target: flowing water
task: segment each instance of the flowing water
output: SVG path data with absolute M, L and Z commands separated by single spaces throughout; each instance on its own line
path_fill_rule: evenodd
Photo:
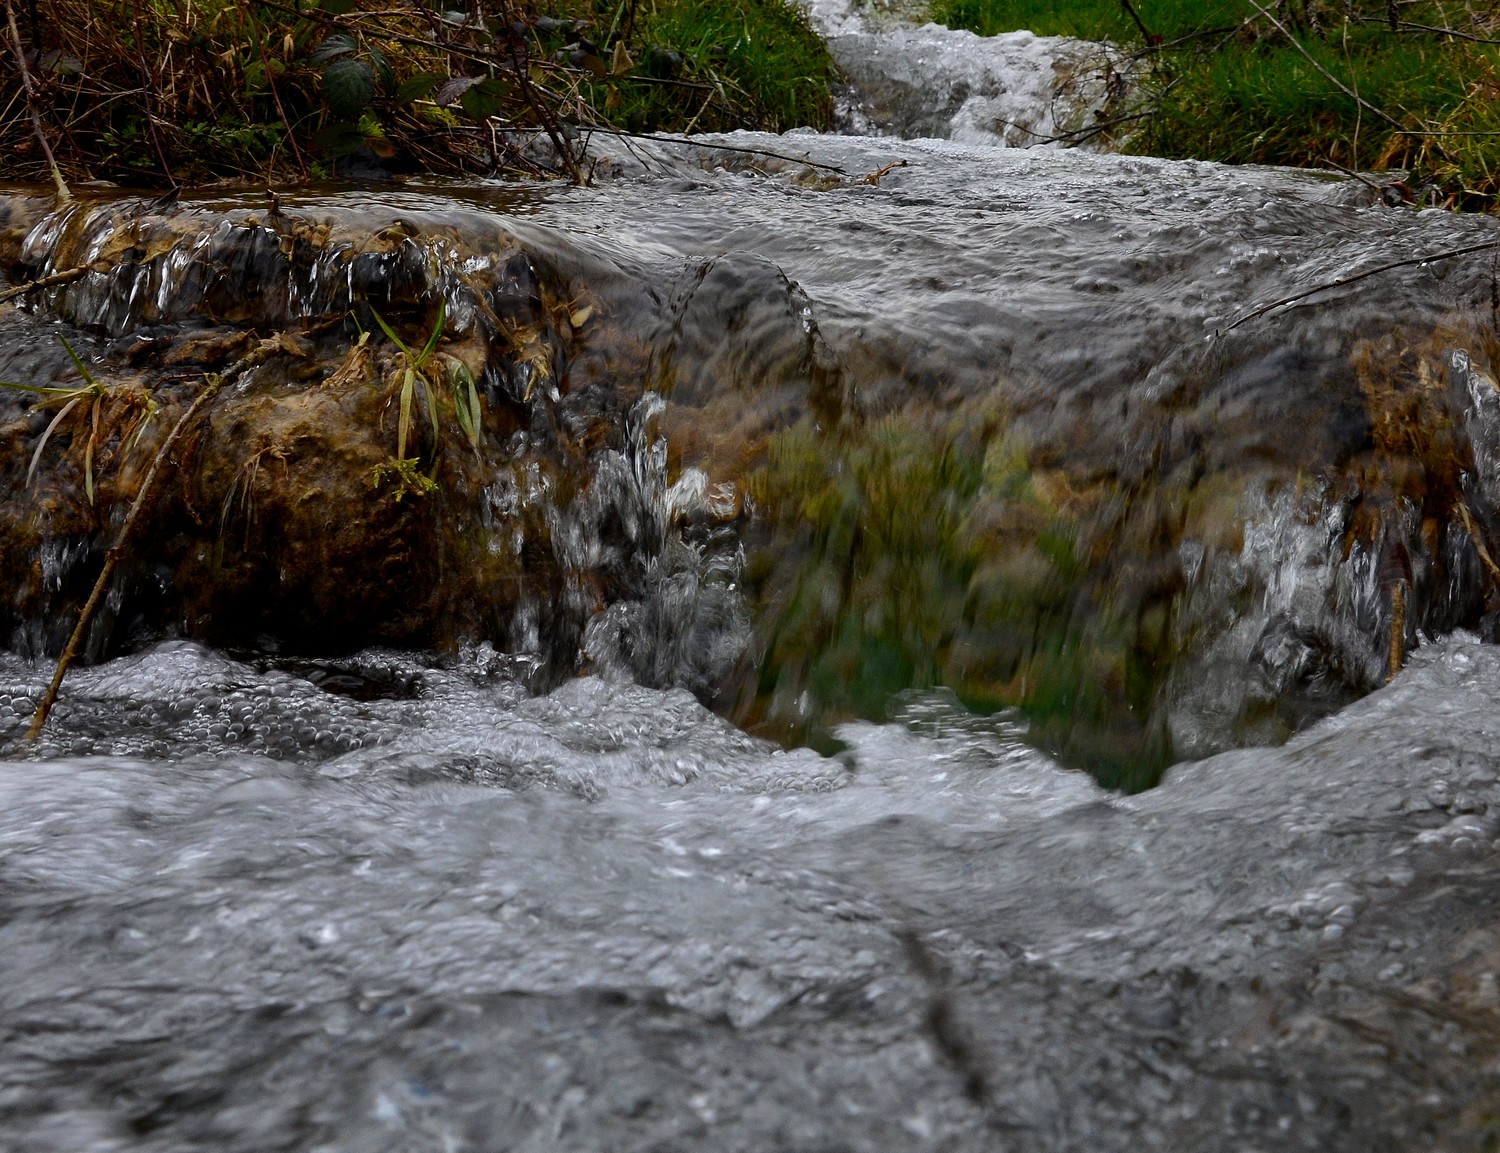
M 1 317 L 0 378 L 63 382 L 72 371 L 52 332 L 121 373 L 202 329 L 322 330 L 366 299 L 394 309 L 440 293 L 454 348 L 520 316 L 542 351 L 480 365 L 487 412 L 509 413 L 503 462 L 453 514 L 512 574 L 430 653 L 316 645 L 336 596 L 276 634 L 276 612 L 239 625 L 179 580 L 200 554 L 170 541 L 116 591 L 94 649 L 115 657 L 73 673 L 38 745 L 20 739 L 98 551 L 54 472 L 22 485 L 44 418 L 26 416 L 10 503 L 48 530 L 4 611 L 13 651 L 0 664 L 0 1149 L 28 1150 L 1482 1150 L 1500 1141 L 1500 718 L 1487 557 L 1497 484 L 1491 254 L 1414 263 L 1233 325 L 1253 309 L 1352 272 L 1494 240 L 1492 221 L 1385 207 L 1362 185 L 1313 175 L 933 142 L 787 136 L 614 147 L 591 189 L 424 185 L 288 194 L 274 220 L 256 195 L 154 205 L 104 195 L 67 214 L 12 196 L 13 260 L 34 275 L 114 247 L 114 262 Z M 1089 748 L 1147 730 L 1182 758 L 1157 788 L 1127 797 L 1049 755 L 1047 700 L 1014 684 L 1045 674 L 1096 686 Z M 240 487 L 205 494 L 220 565 L 255 530 Z M 858 479 L 859 539 L 817 521 L 828 476 Z M 768 743 L 701 702 L 775 735 L 816 711 L 836 744 Z M 261 373 L 225 403 L 314 394 L 303 381 Z M 980 682 L 1028 706 L 980 715 L 963 706 Z M 1407 667 L 1382 688 L 1394 633 Z M 537 300 L 567 304 L 553 329 Z
M 1128 53 L 1109 45 L 1056 37 L 1039 37 L 1026 30 L 985 37 L 935 24 L 911 25 L 927 6 L 903 0 L 802 0 L 802 5 L 846 80 L 836 99 L 837 117 L 843 130 L 857 134 L 948 138 L 967 143 L 1029 147 L 1057 143 L 1086 147 L 1109 145 L 1109 129 L 1103 126 L 1119 115 L 1136 84 L 1139 66 Z

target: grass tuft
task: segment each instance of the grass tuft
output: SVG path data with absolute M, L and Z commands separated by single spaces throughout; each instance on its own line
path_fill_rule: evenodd
M 1474 209 L 1492 208 L 1500 189 L 1500 6 L 1406 0 L 1395 6 L 1383 0 L 1221 0 L 1197 5 L 1175 0 L 1081 0 L 1055 5 L 1033 0 L 937 0 L 936 19 L 987 34 L 1014 29 L 1113 41 L 1131 47 L 1150 67 L 1142 117 L 1126 120 L 1126 150 L 1170 157 L 1372 171 L 1401 170 L 1385 187 L 1391 198 Z

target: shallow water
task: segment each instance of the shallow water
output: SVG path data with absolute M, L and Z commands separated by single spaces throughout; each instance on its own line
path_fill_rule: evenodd
M 165 212 L 111 197 L 64 216 L 39 215 L 20 248 L 38 274 L 57 270 L 138 230 L 141 253 L 48 294 L 47 309 L 80 325 L 112 364 L 191 332 L 205 315 L 265 331 L 344 325 L 352 308 L 404 308 L 441 295 L 453 340 L 475 340 L 490 313 L 584 310 L 586 324 L 542 332 L 542 369 L 492 360 L 482 383 L 492 411 L 505 413 L 509 464 L 463 516 L 479 522 L 495 554 L 543 556 L 549 580 L 500 583 L 479 638 L 571 671 L 582 654 L 659 686 L 685 685 L 707 698 L 768 668 L 757 700 L 726 689 L 718 707 L 783 736 L 867 705 L 820 697 L 822 647 L 850 634 L 892 656 L 893 681 L 944 681 L 989 704 L 1027 697 L 1027 683 L 1088 680 L 1106 729 L 1134 729 L 1160 760 L 1283 737 L 1384 680 L 1393 628 L 1408 646 L 1458 626 L 1495 634 L 1485 590 L 1500 525 L 1491 258 L 1420 259 L 1496 240 L 1492 219 L 1386 207 L 1361 183 L 1316 174 L 918 141 L 792 135 L 595 144 L 602 154 L 593 188 L 434 184 L 287 194 L 280 224 L 268 219 L 261 194 L 182 201 Z M 782 479 L 756 470 L 789 432 L 815 445 L 835 491 L 863 445 L 930 460 L 949 451 L 969 480 L 934 479 L 932 491 L 889 485 L 896 521 L 922 521 L 935 506 L 947 537 L 864 557 L 816 555 L 827 544 L 735 513 L 781 483 L 787 507 L 813 505 L 791 448 Z M 813 653 L 773 650 L 766 629 L 825 559 L 833 571 L 871 573 L 938 612 L 919 626 L 889 588 L 856 584 L 839 604 L 811 607 Z M 741 614 L 724 596 L 699 615 L 694 595 L 740 589 L 740 561 L 772 569 L 763 605 Z M 656 514 L 678 496 L 727 534 L 707 551 Z M 0 355 L 0 376 L 35 379 L 46 330 L 29 329 Z M 34 608 L 12 625 L 22 652 L 57 647 Z M 291 596 L 227 640 L 247 644 L 299 609 Z M 166 632 L 232 610 L 166 607 Z M 1410 582 L 1404 628 L 1394 627 L 1391 572 Z M 1331 287 L 1256 317 L 1254 311 L 1319 285 Z M 1412 264 L 1345 284 L 1340 279 L 1404 259 Z M 869 508 L 881 501 L 879 476 L 855 495 Z M 136 579 L 148 602 L 160 581 L 150 570 Z M 233 509 L 232 493 L 213 491 L 208 504 Z
M 1163 787 L 1127 801 L 1030 749 L 1013 719 L 976 720 L 938 694 L 909 697 L 900 723 L 846 725 L 840 757 L 781 751 L 740 735 L 687 696 L 585 678 L 533 699 L 486 650 L 439 669 L 389 652 L 289 671 L 256 668 L 180 641 L 77 675 L 39 754 L 0 765 L 0 947 L 8 977 L 0 996 L 0 1146 L 19 1149 L 1025 1149 L 1480 1149 L 1494 1139 L 1500 1048 L 1496 905 L 1500 654 L 1456 639 L 1422 651 L 1396 683 L 1276 750 L 1249 750 L 1174 769 Z M 46 673 L 10 662 L 0 674 L 0 723 L 15 736 Z
M 6 654 L 0 672 L 0 1148 L 22 1150 L 1204 1150 L 1480 1150 L 1500 1141 L 1499 753 L 1500 652 L 1452 626 L 1491 626 L 1475 544 L 1368 472 L 1370 380 L 1349 367 L 1360 348 L 1409 392 L 1435 391 L 1467 439 L 1461 493 L 1483 528 L 1497 492 L 1490 260 L 1443 261 L 1348 286 L 1228 331 L 1248 310 L 1357 269 L 1493 238 L 1494 222 L 1376 206 L 1363 187 L 1310 174 L 793 134 L 694 143 L 621 146 L 594 189 L 409 186 L 287 195 L 286 211 L 345 236 L 410 229 L 396 252 L 446 290 L 518 245 L 550 292 L 589 292 L 612 338 L 575 348 L 574 379 L 619 389 L 634 426 L 581 460 L 612 506 L 547 506 L 568 580 L 592 570 L 626 508 L 653 525 L 706 500 L 747 438 L 816 418 L 807 358 L 826 355 L 841 417 L 873 423 L 912 406 L 939 413 L 995 393 L 1064 507 L 1086 481 L 1122 496 L 1091 529 L 1118 553 L 1105 603 L 1133 603 L 1147 577 L 1173 589 L 1187 660 L 1159 692 L 1179 753 L 1304 730 L 1287 744 L 1176 765 L 1159 788 L 1127 799 L 1041 753 L 1019 713 L 979 718 L 936 690 L 898 695 L 886 720 L 842 723 L 835 756 L 761 743 L 701 706 L 678 673 L 699 654 L 653 538 L 613 604 L 562 629 L 570 661 L 589 624 L 658 629 L 643 688 L 607 644 L 588 655 L 598 673 L 534 693 L 548 638 L 522 604 L 513 654 L 472 643 L 452 657 L 228 654 L 176 639 L 73 674 L 38 747 L 19 744 L 50 667 Z M 123 358 L 136 334 L 192 322 L 204 299 L 235 301 L 268 329 L 344 310 L 361 284 L 336 245 L 327 259 L 245 297 L 175 257 L 81 278 L 35 314 L 0 313 L 0 376 L 65 379 L 52 319 L 102 358 Z M 1416 584 L 1408 668 L 1380 689 L 1392 626 L 1382 567 L 1400 543 Z M 162 217 L 192 238 L 265 224 L 259 194 L 184 201 Z M 587 391 L 535 399 L 537 437 L 595 419 Z M 88 564 L 88 550 L 61 540 L 36 558 L 54 592 Z M 26 620 L 17 648 L 57 646 L 55 618 Z M 28 259 L 43 271 L 63 221 L 32 232 Z M 489 495 L 492 516 L 538 496 L 516 482 Z M 1175 522 L 1154 503 L 1157 490 L 1193 494 Z M 673 424 L 674 407 L 725 417 Z

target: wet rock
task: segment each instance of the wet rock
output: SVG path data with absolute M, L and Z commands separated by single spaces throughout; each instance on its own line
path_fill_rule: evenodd
M 581 668 L 691 689 L 756 731 L 787 742 L 824 739 L 843 718 L 882 715 L 901 690 L 941 683 L 974 707 L 1024 706 L 1037 739 L 1124 788 L 1148 786 L 1174 757 L 1278 740 L 1381 684 L 1414 646 L 1459 627 L 1494 634 L 1497 520 L 1492 329 L 1486 270 L 1419 256 L 1490 235 L 1483 221 L 1356 206 L 1320 177 L 1119 158 L 787 135 L 633 145 L 639 175 L 587 190 L 476 188 L 285 197 L 273 213 L 261 195 L 188 198 L 166 208 L 116 196 L 60 212 L 17 196 L 0 243 L 10 280 L 79 271 L 0 310 L 0 377 L 69 387 L 79 377 L 52 330 L 65 333 L 108 386 L 97 435 L 82 397 L 41 443 L 60 407 L 0 393 L 0 558 L 9 591 L 0 627 L 23 652 L 56 652 L 160 440 L 204 377 L 263 349 L 187 442 L 90 643 L 95 656 L 165 633 L 290 652 L 383 643 L 442 648 L 477 640 L 532 660 L 545 679 Z M 1347 269 L 1411 255 L 1411 274 L 1363 279 L 1358 292 L 1258 314 L 1266 304 Z M 1453 775 L 1452 807 L 1482 815 L 1489 789 Z

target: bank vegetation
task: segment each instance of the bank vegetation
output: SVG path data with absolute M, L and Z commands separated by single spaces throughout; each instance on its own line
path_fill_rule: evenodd
M 1500 200 L 1500 2 L 1493 0 L 1021 0 L 935 0 L 934 16 L 942 22 L 988 34 L 1015 29 L 1112 41 L 1126 49 L 1126 66 L 1144 68 L 1143 94 L 1120 103 L 1084 132 L 1112 134 L 1129 152 L 1232 162 L 1340 168 L 1364 174 L 1391 174 L 1374 180 L 1388 199 L 1475 209 L 1493 209 Z
M 799 12 L 782 0 L 61 0 L 6 0 L 0 38 L 0 154 L 11 179 L 97 181 L 168 189 L 220 180 L 304 181 L 363 172 L 518 173 L 587 180 L 584 137 L 599 129 L 636 132 L 824 127 L 830 118 L 828 54 Z M 546 138 L 547 148 L 528 147 L 534 137 Z

